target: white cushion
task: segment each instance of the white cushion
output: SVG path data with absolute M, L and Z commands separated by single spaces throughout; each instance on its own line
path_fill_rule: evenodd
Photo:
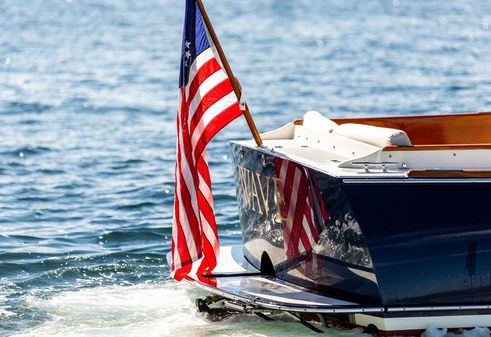
M 262 139 L 264 140 L 268 140 L 289 139 L 293 139 L 294 136 L 295 126 L 293 122 L 291 122 L 277 129 L 263 133 L 260 134 Z
M 332 132 L 332 130 L 338 126 L 336 123 L 320 114 L 319 112 L 315 111 L 309 111 L 304 114 L 303 121 L 303 127 L 307 129 L 323 131 L 328 132 Z
M 412 145 L 409 138 L 405 132 L 401 130 L 389 128 L 379 127 L 369 125 L 348 123 L 337 126 L 333 131 L 334 134 L 346 137 L 380 147 L 393 146 L 410 146 Z

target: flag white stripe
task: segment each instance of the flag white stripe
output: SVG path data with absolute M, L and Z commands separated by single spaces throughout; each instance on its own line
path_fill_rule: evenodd
M 178 135 L 181 157 L 177 174 L 177 179 L 176 183 L 177 187 L 177 197 L 181 202 L 178 203 L 179 207 L 179 218 L 182 230 L 186 240 L 186 244 L 191 258 L 194 258 L 198 256 L 197 244 L 195 243 L 192 230 L 189 225 L 186 211 L 182 200 L 184 200 L 182 195 L 183 189 L 180 178 L 181 176 L 184 178 L 187 189 L 190 196 L 192 208 L 198 218 L 198 209 L 196 195 L 192 176 L 190 176 L 190 169 L 185 154 L 184 145 L 182 139 L 183 136 L 181 128 L 178 129 L 179 135 Z M 178 117 L 178 125 L 180 125 L 180 117 Z
M 282 163 L 280 171 L 279 176 L 280 181 L 286 182 L 286 176 L 289 163 L 289 161 L 287 160 L 282 160 Z
M 288 209 L 288 213 L 286 225 L 287 229 L 291 236 L 292 233 L 291 233 L 295 216 L 298 193 L 292 193 L 289 206 Z M 294 176 L 293 181 L 292 192 L 297 191 L 298 191 L 301 177 L 301 173 L 299 169 L 295 167 Z
M 212 245 L 213 246 L 213 250 L 216 251 L 216 238 L 215 234 L 212 229 L 205 216 L 203 215 L 201 216 L 202 224 L 202 230 L 208 240 Z
M 305 252 L 306 250 L 302 242 L 301 241 L 300 239 L 298 247 L 298 251 L 301 253 Z
M 192 119 L 197 109 L 200 104 L 203 97 L 215 87 L 222 82 L 227 79 L 227 75 L 224 71 L 220 69 L 211 75 L 202 83 L 194 96 L 191 101 L 189 107 L 189 114 L 188 123 Z
M 314 244 L 314 240 L 312 236 L 312 232 L 311 231 L 310 226 L 307 219 L 305 215 L 304 215 L 302 223 L 303 229 L 304 231 L 307 236 L 310 246 L 313 246 Z
M 212 192 L 206 181 L 202 178 L 201 173 L 199 173 L 199 189 L 202 193 L 208 202 L 211 207 L 213 208 L 213 203 Z
M 200 147 L 202 157 L 195 157 L 196 145 L 205 145 L 209 140 L 207 136 L 211 130 L 215 131 L 224 127 L 225 121 L 229 116 L 230 109 L 236 108 L 237 98 L 223 86 L 229 80 L 215 52 L 215 47 L 212 42 L 207 31 L 208 41 L 211 47 L 198 54 L 185 73 L 187 77 L 184 81 L 187 85 L 181 89 L 180 106 L 178 112 L 178 143 L 177 147 L 178 161 L 175 171 L 176 175 L 175 206 L 177 211 L 173 223 L 173 243 L 174 267 L 172 274 L 179 280 L 185 275 L 174 272 L 180 270 L 187 274 L 195 274 L 202 269 L 210 271 L 215 267 L 219 246 L 213 209 L 213 199 L 211 188 L 211 183 L 207 178 L 209 173 L 204 150 Z M 183 51 L 187 52 L 193 49 L 192 44 L 194 40 L 183 40 Z M 195 28 L 185 24 L 185 37 L 193 33 Z M 194 116 L 197 126 L 190 134 L 191 121 Z M 207 68 L 207 64 L 213 66 L 216 60 L 222 69 L 216 70 L 215 66 Z M 189 55 L 183 55 L 182 63 L 189 59 Z M 189 257 L 192 265 L 184 265 Z M 187 268 L 191 269 L 191 273 L 185 272 Z M 234 112 L 240 114 L 238 107 Z M 180 66 L 188 67 L 187 63 Z M 193 220 L 196 214 L 196 224 Z M 206 103 L 206 107 L 199 105 Z M 222 112 L 224 117 L 222 121 Z
M 174 266 L 181 266 L 181 261 L 180 254 L 176 253 L 172 254 Z M 172 234 L 172 239 L 176 247 L 179 244 L 178 239 L 178 231 L 173 229 Z M 173 217 L 173 228 L 177 228 L 179 225 L 178 219 L 176 219 L 176 215 L 174 212 Z M 177 193 L 179 186 L 178 179 L 177 179 L 176 180 L 175 191 L 175 198 L 177 198 Z M 177 178 L 177 172 L 176 173 L 176 177 Z
M 208 125 L 215 117 L 234 104 L 237 103 L 237 99 L 235 93 L 232 91 L 214 104 L 208 108 L 201 118 L 196 128 L 194 129 L 191 142 L 194 149 L 198 141 L 201 137 L 204 131 Z
M 174 266 L 181 266 L 181 261 L 180 256 L 178 253 L 174 253 L 173 255 L 172 253 L 173 262 Z M 178 239 L 177 232 L 178 231 L 174 230 L 172 232 L 172 239 L 174 243 L 174 245 L 177 245 L 178 243 Z M 177 228 L 176 227 L 178 224 L 174 213 L 173 220 L 173 228 Z
M 311 228 L 308 222 L 306 217 L 309 216 L 311 221 L 314 225 L 314 216 L 313 209 L 311 206 L 311 195 L 307 193 L 306 204 L 308 208 L 307 212 L 304 216 L 305 220 L 303 224 L 304 230 L 308 238 L 309 243 L 311 248 L 315 245 L 315 241 L 312 235 L 313 235 Z M 303 168 L 304 174 L 307 178 L 308 177 L 308 173 L 306 169 L 307 168 Z
M 203 261 L 204 257 L 202 257 L 194 261 L 193 262 L 191 270 L 189 273 L 191 275 L 197 275 L 197 273 L 202 261 Z
M 189 72 L 189 80 L 185 90 L 186 90 L 186 98 L 188 98 L 189 94 L 189 84 L 191 83 L 201 67 L 210 60 L 215 57 L 215 56 L 210 47 L 199 54 L 194 61 L 191 66 Z
M 189 229 L 187 232 L 186 230 L 186 226 L 182 225 L 187 223 L 187 216 L 184 208 L 182 204 L 182 202 L 180 202 L 182 196 L 180 194 L 180 183 L 177 183 L 177 187 L 179 188 L 178 196 L 177 194 L 176 197 L 177 201 L 179 201 L 179 221 L 178 226 L 179 224 L 181 228 L 186 241 L 186 245 L 191 258 L 197 257 L 197 253 L 194 241 L 192 234 L 189 234 Z M 180 262 L 176 264 L 176 268 L 181 265 L 181 257 L 179 257 Z M 190 237 L 189 241 L 188 237 Z
M 183 137 L 181 127 L 178 131 L 179 133 L 179 137 L 180 141 L 179 144 L 181 156 L 180 165 L 180 172 L 185 181 L 186 186 L 190 194 L 192 207 L 197 218 L 198 216 L 198 208 L 197 197 L 195 192 L 196 190 L 194 185 L 194 181 L 190 167 L 186 157 L 186 152 L 184 147 L 184 143 L 181 138 Z M 178 117 L 178 125 L 181 125 Z
M 214 104 L 208 109 L 206 111 L 203 115 L 201 119 L 201 120 L 205 126 L 206 128 L 210 122 L 221 112 L 224 111 L 232 105 L 238 102 L 237 98 L 234 91 L 232 91 Z
M 184 179 L 185 184 L 190 195 L 191 202 L 192 208 L 196 216 L 198 215 L 198 206 L 196 193 L 194 192 L 195 190 L 193 178 L 187 161 L 186 158 L 181 158 L 180 167 L 180 173 L 181 175 Z M 180 193 L 182 189 L 179 189 Z
M 189 221 L 188 220 L 186 211 L 184 207 L 184 203 L 181 201 L 179 204 L 179 223 L 180 221 L 182 231 L 186 241 L 186 245 L 188 249 L 189 254 L 192 259 L 197 258 L 198 254 L 195 241 L 194 240 L 193 233 L 189 225 Z M 177 183 L 178 189 L 178 193 L 177 197 L 178 201 L 183 199 L 181 193 L 182 189 L 179 179 Z
M 187 216 L 185 210 L 183 206 L 179 206 L 179 215 L 181 227 L 185 240 L 186 245 L 188 248 L 189 255 L 192 260 L 193 260 L 199 256 L 196 245 L 196 243 L 194 240 L 193 233 L 191 229 L 188 225 L 187 226 L 188 222 Z
M 175 247 L 179 246 L 178 237 L 178 232 L 179 231 L 175 230 L 179 225 L 178 219 L 176 217 L 175 211 L 173 214 L 173 222 L 172 239 Z M 177 194 L 179 190 L 179 178 L 178 163 L 176 163 L 174 175 L 175 181 L 174 192 L 175 198 L 177 198 Z M 172 252 L 173 264 L 176 269 L 181 266 L 181 262 L 180 255 L 176 249 Z M 181 110 L 181 104 L 182 100 L 181 95 L 181 91 L 179 94 L 179 102 L 177 118 L 179 124 L 179 113 Z M 180 152 L 179 151 L 179 134 L 178 134 L 176 138 L 176 153 Z M 178 206 L 181 203 L 177 202 Z M 179 133 L 179 129 L 178 132 Z
M 311 204 L 312 204 L 312 199 L 309 197 L 307 200 L 308 205 L 309 209 L 309 213 L 312 220 L 312 224 L 314 227 L 315 228 L 315 221 L 314 219 L 316 219 L 315 216 L 314 209 Z M 313 247 L 316 243 L 315 239 L 312 237 L 312 238 L 310 241 Z M 316 232 L 316 230 L 314 229 L 314 232 L 313 232 L 310 226 L 308 228 L 311 235 L 313 235 L 313 233 Z
M 218 244 L 216 236 L 211 226 L 206 218 L 202 212 L 200 212 L 202 231 L 205 235 L 213 247 L 215 254 L 218 254 L 217 250 L 218 248 Z M 199 182 L 199 189 L 205 198 L 212 209 L 213 209 L 213 202 L 212 193 L 210 188 L 207 183 L 202 176 L 200 171 L 198 172 Z M 207 161 L 206 151 L 202 154 L 203 160 Z

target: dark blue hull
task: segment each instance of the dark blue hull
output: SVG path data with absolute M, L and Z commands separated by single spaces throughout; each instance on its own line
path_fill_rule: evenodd
M 245 249 L 244 253 L 249 262 L 266 273 L 275 273 L 277 277 L 327 295 L 368 305 L 401 306 L 490 304 L 491 300 L 491 182 L 487 180 L 375 179 L 339 179 L 259 150 L 232 144 L 239 209 Z

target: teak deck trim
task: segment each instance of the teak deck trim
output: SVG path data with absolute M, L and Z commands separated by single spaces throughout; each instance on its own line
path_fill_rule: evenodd
M 491 178 L 491 170 L 434 170 L 416 169 L 412 169 L 407 174 L 408 178 Z
M 333 119 L 337 124 L 356 123 L 402 130 L 406 132 L 413 145 L 458 145 L 491 144 L 491 112 L 481 112 L 479 113 L 451 114 L 441 115 L 424 115 L 402 116 L 375 117 L 355 118 L 345 118 Z
M 388 146 L 383 148 L 383 151 L 427 151 L 454 150 L 458 151 L 459 150 L 491 150 L 491 143 L 486 144 L 459 144 L 437 145 L 426 145 L 404 146 Z

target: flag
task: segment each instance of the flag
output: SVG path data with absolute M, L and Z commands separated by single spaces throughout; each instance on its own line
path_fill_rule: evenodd
M 205 147 L 217 132 L 242 113 L 238 99 L 233 89 L 232 84 L 225 71 L 206 26 L 201 12 L 195 0 L 186 0 L 186 7 L 182 48 L 179 87 L 179 106 L 177 114 L 177 154 L 175 172 L 174 216 L 173 220 L 171 273 L 176 280 L 180 280 L 187 275 L 200 275 L 211 272 L 216 265 L 219 252 L 219 244 L 213 205 L 210 176 Z
M 313 248 L 319 239 L 319 229 L 323 229 L 328 220 L 328 216 L 319 188 L 315 173 L 304 167 L 294 162 L 278 157 L 274 158 L 276 177 L 283 183 L 279 191 L 282 200 L 279 205 L 284 227 L 284 242 L 287 258 L 291 259 L 296 258 L 302 255 L 308 255 L 312 253 Z

